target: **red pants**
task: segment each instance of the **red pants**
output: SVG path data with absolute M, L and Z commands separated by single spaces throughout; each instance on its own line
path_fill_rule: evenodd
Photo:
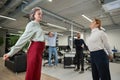
M 26 78 L 25 80 L 40 80 L 41 76 L 41 70 L 42 60 L 42 56 L 45 45 L 45 43 L 43 42 L 36 42 L 32 41 L 32 42 L 27 53 L 27 65 Z

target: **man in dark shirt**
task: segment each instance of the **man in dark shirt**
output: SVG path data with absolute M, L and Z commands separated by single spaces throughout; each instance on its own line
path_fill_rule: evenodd
M 80 33 L 77 33 L 77 39 L 74 40 L 75 48 L 76 48 L 76 52 L 75 56 L 77 68 L 76 67 L 75 71 L 79 71 L 80 67 L 81 64 L 81 69 L 80 73 L 83 73 L 84 71 L 84 58 L 83 49 L 86 48 L 87 48 L 87 47 L 83 39 L 80 39 Z

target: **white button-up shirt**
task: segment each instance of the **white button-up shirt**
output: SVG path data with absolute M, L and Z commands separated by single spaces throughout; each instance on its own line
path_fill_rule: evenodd
M 87 44 L 90 51 L 95 51 L 103 49 L 108 53 L 106 54 L 112 54 L 112 51 L 110 47 L 108 42 L 107 35 L 103 30 L 98 30 L 100 29 L 96 28 L 92 30 L 91 33 L 90 37 L 87 39 Z
M 22 49 L 22 48 L 27 42 L 27 41 L 31 40 L 29 41 L 39 41 L 44 42 L 44 37 L 45 39 L 43 31 L 39 23 L 39 22 L 32 21 L 28 23 L 24 32 L 17 42 L 11 49 L 11 51 L 7 54 L 10 56 L 14 55 L 16 53 L 21 49 Z

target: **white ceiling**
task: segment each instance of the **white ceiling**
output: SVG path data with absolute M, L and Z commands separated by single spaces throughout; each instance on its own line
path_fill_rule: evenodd
M 90 18 L 93 19 L 96 17 L 101 19 L 103 23 L 103 26 L 109 25 L 113 24 L 113 23 L 108 15 L 107 14 L 109 13 L 104 12 L 104 10 L 102 8 L 100 3 L 96 0 L 53 0 L 53 2 L 52 3 L 46 2 L 45 4 L 45 2 L 40 4 L 40 6 L 41 6 L 62 16 L 72 20 L 87 27 L 89 26 L 89 21 L 88 21 L 81 16 L 83 14 L 84 14 Z M 120 12 L 116 12 L 113 14 L 111 14 L 112 17 L 115 23 L 120 23 Z
M 53 2 L 49 2 L 48 0 L 40 0 L 42 1 L 33 6 L 39 6 L 59 16 L 61 16 L 70 20 L 71 21 L 75 21 L 76 23 L 81 25 L 85 27 L 82 28 L 86 28 L 85 29 L 89 27 L 90 22 L 85 19 L 81 16 L 83 14 L 87 16 L 92 19 L 96 18 L 100 18 L 102 21 L 102 25 L 105 26 L 109 25 L 120 24 L 120 11 L 115 12 L 111 14 L 107 13 L 103 10 L 102 5 L 97 1 L 99 0 L 53 0 Z M 21 6 L 19 10 L 14 10 L 12 14 L 8 15 L 9 16 L 13 17 L 17 19 L 17 21 L 4 20 L 0 21 L 0 25 L 2 25 L 4 27 L 8 27 L 18 29 L 24 29 L 26 24 L 27 24 L 28 20 L 24 17 L 23 17 L 26 13 L 23 12 L 21 8 Z M 71 25 L 55 18 L 55 17 L 48 15 L 43 15 L 43 21 L 47 22 L 61 26 L 66 27 L 68 29 L 70 29 Z M 67 32 L 67 31 L 51 27 L 45 26 L 43 26 L 43 29 L 47 31 L 52 30 L 50 31 L 55 31 L 63 33 Z M 74 29 L 80 31 L 81 27 L 82 26 L 74 26 Z M 28 11 L 31 11 L 29 10 L 33 7 L 30 7 Z M 25 0 L 28 1 L 29 1 L 29 0 Z M 28 4 L 27 6 L 29 6 Z M 31 1 L 33 0 L 30 0 Z

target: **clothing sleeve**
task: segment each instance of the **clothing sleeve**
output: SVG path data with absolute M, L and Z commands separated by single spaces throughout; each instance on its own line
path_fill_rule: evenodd
M 48 35 L 45 35 L 45 40 L 48 40 Z
M 8 54 L 10 56 L 12 56 L 16 53 L 22 49 L 22 48 L 27 42 L 27 41 L 31 40 L 29 39 L 33 37 L 31 36 L 33 36 L 35 32 L 32 28 L 34 27 L 34 24 L 30 23 L 27 24 L 29 25 L 27 25 L 25 30 L 21 37 L 20 37 L 14 46 L 13 46 Z
M 106 50 L 107 50 L 108 54 L 113 54 L 109 44 L 108 41 L 107 34 L 104 32 L 103 31 L 101 37 L 102 35 L 102 41 Z
M 54 37 L 57 37 L 57 32 L 54 32 Z
M 85 50 L 88 50 L 88 47 L 84 41 L 83 39 L 83 42 Z

